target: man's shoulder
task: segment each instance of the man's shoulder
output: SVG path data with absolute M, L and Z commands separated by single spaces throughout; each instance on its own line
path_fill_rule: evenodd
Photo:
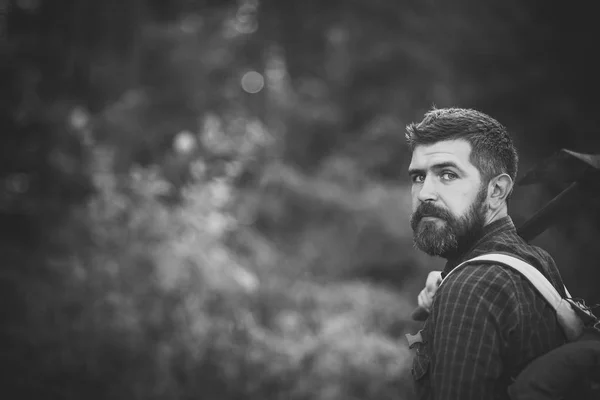
M 554 259 L 547 250 L 537 246 L 529 244 L 517 235 L 506 235 L 492 245 L 485 246 L 484 248 L 480 248 L 476 254 L 498 253 L 502 253 L 514 256 L 531 265 L 539 271 L 560 291 L 563 285 L 561 276 Z M 502 269 L 509 270 L 508 276 L 516 277 L 520 282 L 520 273 L 513 271 L 508 267 L 498 266 L 498 270 Z
M 523 299 L 531 297 L 525 293 L 536 292 L 532 282 L 520 272 L 510 267 L 500 263 L 486 262 L 472 262 L 458 267 L 443 280 L 440 290 L 450 297 L 461 296 L 465 293 L 476 293 L 483 297 L 493 296 L 507 299 Z M 556 288 L 560 287 L 561 279 L 555 265 L 542 262 L 532 262 L 516 255 L 521 259 L 540 271 Z
M 519 273 L 503 265 L 494 263 L 480 263 L 474 262 L 459 267 L 445 278 L 440 289 L 447 291 L 464 292 L 466 289 L 475 290 L 483 295 L 492 291 L 511 290 L 517 285 Z
M 535 268 L 544 275 L 545 278 L 548 279 L 557 290 L 562 293 L 564 284 L 563 283 L 562 277 L 555 261 L 548 251 L 540 247 L 527 244 L 525 248 L 518 248 L 513 251 L 513 254 Z M 515 271 L 514 274 L 520 278 L 522 276 Z
M 462 266 L 447 277 L 443 282 L 436 293 L 436 301 L 434 301 L 434 307 L 440 315 L 448 313 L 449 307 L 453 310 L 460 310 L 457 315 L 470 314 L 474 319 L 476 315 L 493 313 L 499 318 L 506 314 L 517 315 L 520 308 L 516 277 L 504 266 L 490 263 L 482 264 L 474 263 Z M 460 316 L 456 318 L 464 318 Z
M 458 267 L 448 275 L 444 282 L 444 284 L 452 282 L 479 282 L 477 281 L 485 280 L 501 282 L 512 279 L 514 275 L 514 271 L 502 264 L 490 262 L 472 262 Z
M 555 267 L 555 262 L 553 258 L 548 251 L 540 247 L 532 245 L 528 245 L 529 251 L 533 256 L 543 264 L 550 266 Z

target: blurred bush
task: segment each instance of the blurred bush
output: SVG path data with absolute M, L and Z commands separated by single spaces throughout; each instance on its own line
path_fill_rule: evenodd
M 41 279 L 27 283 L 28 325 L 19 332 L 19 340 L 31 356 L 19 362 L 28 385 L 23 395 L 66 399 L 75 398 L 213 398 L 282 398 L 291 399 L 397 398 L 410 390 L 405 376 L 410 356 L 399 336 L 406 330 L 409 302 L 395 291 L 358 281 L 319 284 L 306 275 L 289 274 L 284 265 L 264 275 L 264 266 L 237 257 L 224 246 L 223 235 L 238 228 L 226 209 L 233 197 L 232 177 L 227 175 L 196 183 L 185 190 L 179 207 L 172 208 L 162 200 L 170 185 L 156 168 L 135 168 L 126 176 L 117 176 L 100 168 L 110 163 L 111 151 L 97 146 L 92 155 L 96 193 L 85 205 L 74 209 L 67 223 L 57 233 L 74 246 L 68 257 L 53 259 L 46 269 L 60 274 L 57 280 Z M 84 229 L 86 236 L 72 237 L 74 231 Z

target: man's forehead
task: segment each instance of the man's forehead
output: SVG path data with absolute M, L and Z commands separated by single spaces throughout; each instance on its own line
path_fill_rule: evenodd
M 417 168 L 424 169 L 440 163 L 451 162 L 465 168 L 473 167 L 470 161 L 470 156 L 472 147 L 469 142 L 463 139 L 442 141 L 431 144 L 416 146 L 413 151 L 411 163 L 409 169 L 413 169 Z

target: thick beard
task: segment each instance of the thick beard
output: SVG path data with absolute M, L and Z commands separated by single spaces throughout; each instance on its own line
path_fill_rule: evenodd
M 421 204 L 411 217 L 411 224 L 414 234 L 413 239 L 415 247 L 432 256 L 439 256 L 447 259 L 452 257 L 464 250 L 479 236 L 485 224 L 485 211 L 483 206 L 486 198 L 485 184 L 467 211 L 463 216 L 456 217 L 448 211 L 427 202 Z M 440 221 L 421 221 L 426 216 L 436 217 L 442 220 L 442 226 L 438 225 Z

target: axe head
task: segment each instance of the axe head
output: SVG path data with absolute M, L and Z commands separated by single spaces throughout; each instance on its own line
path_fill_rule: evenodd
M 568 184 L 590 178 L 590 183 L 593 184 L 600 181 L 600 154 L 584 154 L 565 149 L 561 149 L 560 151 L 536 165 L 525 174 L 517 183 L 519 185 L 527 185 L 537 183 L 563 183 Z
M 560 151 L 542 162 L 530 170 L 517 183 L 522 186 L 534 183 L 566 184 L 570 185 L 519 227 L 518 232 L 526 241 L 533 239 L 547 228 L 551 222 L 560 217 L 564 218 L 573 215 L 573 212 L 582 210 L 584 205 L 595 207 L 600 206 L 600 155 L 583 154 L 564 149 Z

